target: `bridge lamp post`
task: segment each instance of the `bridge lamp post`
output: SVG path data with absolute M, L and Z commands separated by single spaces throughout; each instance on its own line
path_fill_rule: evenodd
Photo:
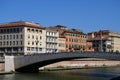
M 36 53 L 39 53 L 39 43 L 38 45 L 39 41 L 37 37 L 35 43 L 36 41 Z
M 111 44 L 107 44 L 107 47 L 109 50 L 110 53 L 112 48 Z
M 102 38 L 103 38 L 102 30 L 101 29 L 98 33 L 100 36 L 100 52 L 103 52 L 103 42 Z

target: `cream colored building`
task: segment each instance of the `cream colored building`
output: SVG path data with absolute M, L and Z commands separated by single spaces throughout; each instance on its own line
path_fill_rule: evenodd
M 46 38 L 45 34 L 46 36 L 46 31 L 43 29 L 39 28 L 35 28 L 25 27 L 24 30 L 25 31 L 24 34 L 25 32 L 24 37 L 24 43 L 25 41 L 24 46 L 24 53 L 30 54 L 35 53 L 45 53 L 46 51 Z
M 92 42 L 93 44 L 94 51 L 98 51 L 109 52 L 120 52 L 120 34 L 116 32 L 108 31 L 110 30 L 103 30 L 96 32 L 92 32 L 88 33 L 88 41 Z
M 116 32 L 111 32 L 110 31 L 108 40 L 111 40 L 106 43 L 109 45 L 111 45 L 111 50 L 115 52 L 120 52 L 120 34 Z M 110 41 L 111 41 L 111 42 L 110 43 Z
M 0 53 L 4 53 L 9 54 L 9 53 L 20 54 L 26 54 L 45 53 L 46 51 L 46 42 L 45 44 L 46 38 L 46 30 L 45 32 L 44 28 L 37 24 L 33 23 L 26 22 L 22 21 L 18 21 L 16 22 L 12 22 L 4 24 L 0 24 Z

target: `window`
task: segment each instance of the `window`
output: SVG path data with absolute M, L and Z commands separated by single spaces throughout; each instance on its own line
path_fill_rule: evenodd
M 42 45 L 40 42 L 40 47 Z
M 66 48 L 68 48 L 68 44 L 66 44 Z
M 1 33 L 3 33 L 3 30 L 1 30 Z
M 16 27 L 16 31 L 19 32 L 20 32 L 18 27 L 17 29 Z
M 41 39 L 42 39 L 41 35 L 40 38 Z
M 18 45 L 18 41 L 16 41 L 16 45 Z
M 12 35 L 10 35 L 10 39 L 12 39 Z
M 4 33 L 8 32 L 6 31 L 8 30 L 4 29 Z
M 0 45 L 2 45 L 2 42 L 0 42 Z
M 24 42 L 20 41 L 20 45 L 24 44 L 22 43 Z
M 15 35 L 13 35 L 13 39 L 15 39 Z
M 38 36 L 36 36 L 36 40 L 38 40 Z
M 7 35 L 7 39 L 9 39 L 9 35 Z
M 47 35 L 49 35 L 49 32 L 46 32 Z
M 0 40 L 2 40 L 2 36 L 0 36 Z
M 28 28 L 27 31 L 30 32 L 30 28 Z
M 34 35 L 32 35 L 32 39 L 34 39 Z
M 33 48 L 32 46 L 31 51 L 34 51 L 34 47 Z
M 28 41 L 28 45 L 30 45 L 30 41 Z
M 18 39 L 18 35 L 16 35 L 16 39 Z
M 7 40 L 7 45 L 9 45 L 9 42 Z
M 39 48 L 39 51 L 42 51 L 42 48 Z
M 21 40 L 23 37 L 22 33 L 20 36 Z
M 34 32 L 34 29 L 32 29 L 32 32 Z
M 69 42 L 71 42 L 71 39 L 69 39 Z
M 3 39 L 6 39 L 6 36 L 4 34 Z
M 10 29 L 7 29 L 7 33 L 10 33 Z
M 21 47 L 21 52 L 23 49 L 23 47 Z
M 27 47 L 27 51 L 30 51 L 30 47 Z
M 16 29 L 14 27 L 13 32 L 16 32 Z
M 30 35 L 28 35 L 28 39 L 30 39 Z
M 68 41 L 68 39 L 65 40 Z
M 10 41 L 10 46 L 12 43 L 12 41 Z
M 5 45 L 5 41 L 4 40 L 3 45 Z
M 10 33 L 13 33 L 13 29 L 10 29 Z
M 40 33 L 42 33 L 42 30 L 39 30 Z
M 32 45 L 34 45 L 34 42 L 32 42 Z
M 38 32 L 38 30 L 36 29 L 37 34 Z
M 15 45 L 15 41 L 13 41 L 13 45 Z

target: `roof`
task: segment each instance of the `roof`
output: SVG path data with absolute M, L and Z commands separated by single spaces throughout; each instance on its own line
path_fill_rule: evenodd
M 21 21 L 11 22 L 4 24 L 0 24 L 0 28 L 13 27 L 26 27 L 39 28 L 44 28 L 38 24 L 34 23 L 27 22 L 20 20 Z
M 99 30 L 101 31 L 91 32 L 87 33 L 89 34 L 96 33 L 101 33 L 99 32 L 105 33 L 109 33 L 111 31 L 109 30 Z
M 54 32 L 58 32 L 59 31 L 49 28 L 46 27 L 45 30 L 48 31 Z
M 66 33 L 71 33 L 78 34 L 85 35 L 81 30 L 73 29 L 69 30 L 65 30 Z
M 102 38 L 102 39 L 99 37 L 95 38 L 91 38 L 86 40 L 91 41 L 102 40 L 107 40 L 107 38 Z

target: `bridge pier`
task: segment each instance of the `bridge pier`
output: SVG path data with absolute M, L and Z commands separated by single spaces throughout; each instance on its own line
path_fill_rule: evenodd
M 31 57 L 32 56 L 30 56 L 26 58 L 23 54 L 23 56 L 7 56 L 6 54 L 5 59 L 5 72 L 17 71 L 18 72 L 38 72 L 39 70 L 39 66 L 34 66 L 34 69 L 32 65 L 28 67 L 24 67 L 27 63 L 28 65 L 31 64 L 31 60 L 32 62 Z M 20 68 L 23 67 L 25 68 Z M 33 61 L 34 61 L 34 60 L 33 59 Z
M 15 71 L 14 60 L 15 56 L 5 56 L 5 72 Z

